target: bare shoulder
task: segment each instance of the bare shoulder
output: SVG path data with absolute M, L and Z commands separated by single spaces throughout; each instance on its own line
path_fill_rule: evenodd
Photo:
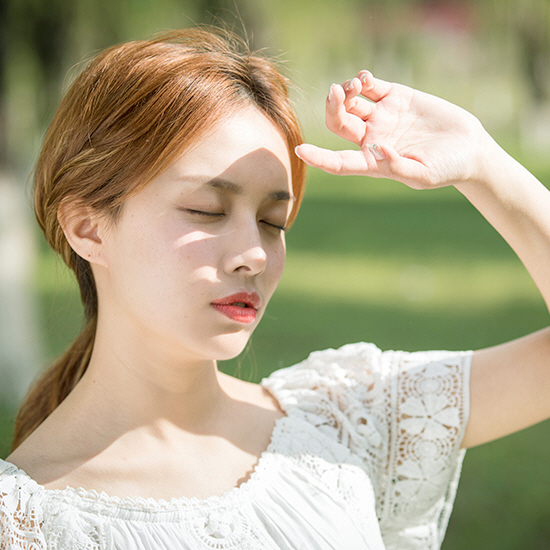
M 209 429 L 207 438 L 203 433 L 199 438 L 193 431 L 172 430 L 168 431 L 169 453 L 163 439 L 151 437 L 151 430 L 131 430 L 118 434 L 116 439 L 107 444 L 88 430 L 85 437 L 78 437 L 73 427 L 69 429 L 66 415 L 54 413 L 11 454 L 6 459 L 25 472 L 38 483 L 49 489 L 63 489 L 67 486 L 92 488 L 123 497 L 137 495 L 158 498 L 170 498 L 176 495 L 197 496 L 209 496 L 222 493 L 237 485 L 250 474 L 262 453 L 270 443 L 275 422 L 285 414 L 274 397 L 261 385 L 248 382 L 223 374 L 219 377 L 220 385 L 228 398 L 222 414 Z M 219 468 L 219 456 L 224 456 L 224 469 Z M 154 480 L 142 473 L 156 471 Z M 218 472 L 214 480 L 211 472 Z
M 245 381 L 222 373 L 220 373 L 220 383 L 227 394 L 233 399 L 244 402 L 269 411 L 284 414 L 279 404 L 273 395 L 262 385 Z
M 44 426 L 40 426 L 11 453 L 5 460 L 11 463 L 23 471 L 40 484 L 44 484 L 48 480 L 59 476 L 58 471 L 62 464 L 66 459 L 68 453 L 60 454 L 60 450 L 67 447 L 63 445 L 58 437 L 48 436 L 48 428 Z

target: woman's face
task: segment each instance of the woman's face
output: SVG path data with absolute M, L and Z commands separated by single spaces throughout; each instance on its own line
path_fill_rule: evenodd
M 193 149 L 186 153 L 141 192 L 127 200 L 115 225 L 107 230 L 102 240 L 104 267 L 94 268 L 99 298 L 99 323 L 103 320 L 127 341 L 148 346 L 161 346 L 166 351 L 191 360 L 228 359 L 240 353 L 263 314 L 283 272 L 285 253 L 284 228 L 293 204 L 290 161 L 286 142 L 274 125 L 256 108 L 250 107 L 225 120 Z

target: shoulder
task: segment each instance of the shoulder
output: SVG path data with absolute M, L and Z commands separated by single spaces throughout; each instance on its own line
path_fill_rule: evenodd
M 300 389 L 313 388 L 320 389 L 323 385 L 333 386 L 336 382 L 349 383 L 354 377 L 367 382 L 370 375 L 380 370 L 383 352 L 373 344 L 363 343 L 349 344 L 338 349 L 328 349 L 311 353 L 308 358 L 295 365 L 275 371 L 267 379 L 262 380 L 262 384 L 270 389 Z
M 459 439 L 466 421 L 469 404 L 469 369 L 471 352 L 437 351 L 414 352 L 384 351 L 369 343 L 348 344 L 340 348 L 314 352 L 308 358 L 294 366 L 276 371 L 261 382 L 275 397 L 286 414 L 303 414 L 317 426 L 327 424 L 335 428 L 341 440 L 346 440 L 348 434 L 358 445 L 350 444 L 357 452 L 366 447 L 384 457 L 402 422 L 413 425 L 410 416 L 430 417 L 444 411 L 439 416 L 453 418 L 454 435 Z M 428 428 L 432 430 L 438 427 L 430 421 Z M 426 429 L 426 438 L 431 436 Z
M 277 371 L 262 382 L 275 396 L 289 415 L 298 415 L 331 439 L 343 445 L 360 460 L 373 486 L 381 529 L 388 548 L 429 548 L 428 540 L 439 541 L 450 511 L 463 455 L 460 447 L 468 417 L 469 403 L 469 371 L 472 352 L 436 351 L 418 352 L 382 351 L 372 344 L 360 343 L 314 353 L 297 365 Z
M 339 348 L 313 352 L 307 359 L 293 366 L 276 371 L 261 382 L 270 390 L 298 390 L 314 389 L 319 390 L 341 386 L 350 390 L 360 388 L 367 389 L 372 393 L 383 387 L 404 377 L 419 376 L 431 377 L 448 375 L 452 372 L 468 373 L 472 352 L 452 351 L 427 351 L 409 352 L 388 350 L 384 352 L 372 343 L 353 343 Z

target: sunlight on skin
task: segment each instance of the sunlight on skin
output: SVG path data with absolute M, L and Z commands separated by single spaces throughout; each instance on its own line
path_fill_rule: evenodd
M 184 246 L 193 242 L 198 242 L 198 241 L 211 239 L 217 237 L 217 235 L 213 235 L 202 231 L 193 231 L 179 238 L 175 243 L 175 248 L 180 248 Z
M 175 248 L 180 248 L 186 245 L 194 242 L 198 242 L 203 240 L 207 240 L 215 238 L 225 237 L 226 236 L 231 235 L 232 231 L 227 231 L 221 234 L 215 235 L 202 231 L 193 231 L 179 238 L 175 243 Z

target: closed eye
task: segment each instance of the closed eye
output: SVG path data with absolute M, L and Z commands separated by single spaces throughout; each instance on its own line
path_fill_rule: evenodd
M 222 217 L 225 215 L 222 211 L 221 213 L 215 212 L 211 212 L 198 210 L 185 208 L 184 211 L 190 214 L 199 216 L 214 217 Z
M 286 231 L 286 227 L 284 226 L 278 225 L 264 220 L 263 219 L 261 223 L 262 223 L 270 227 L 271 228 L 275 229 L 279 232 L 283 232 Z

